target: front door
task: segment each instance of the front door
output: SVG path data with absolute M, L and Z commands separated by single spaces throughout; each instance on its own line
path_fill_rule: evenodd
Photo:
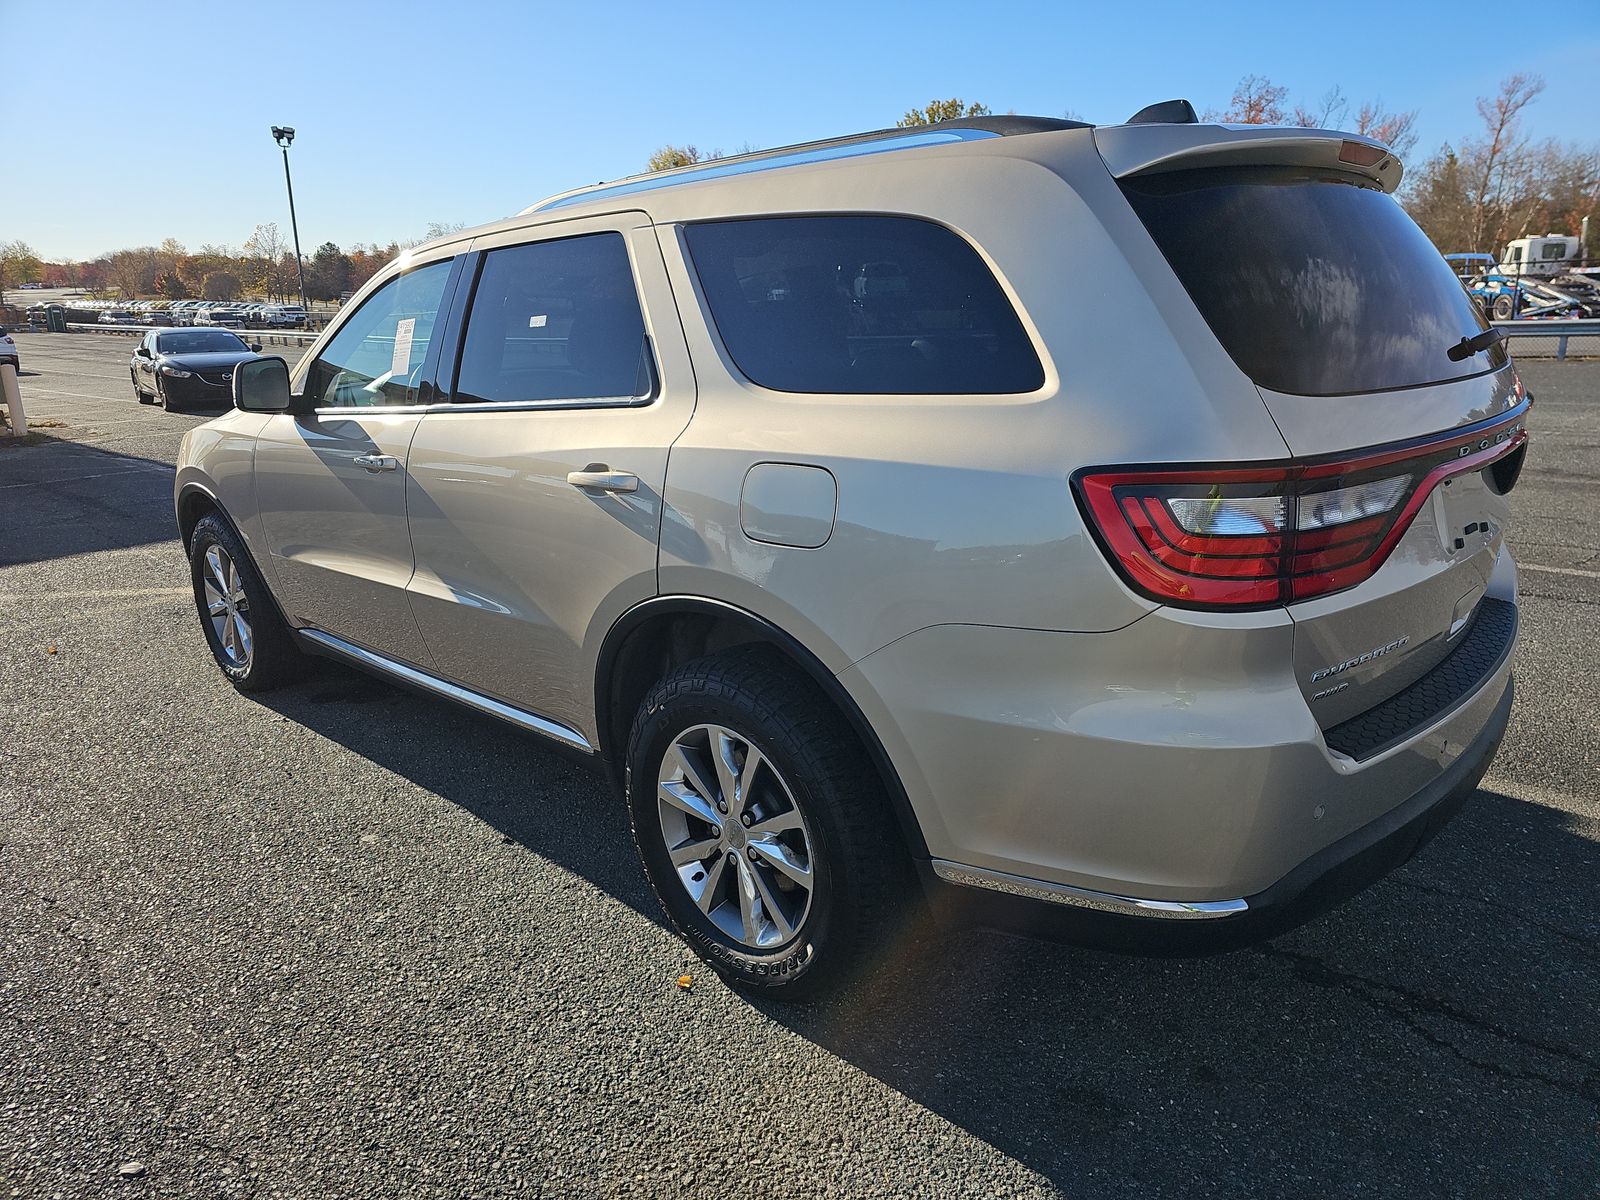
M 276 593 L 293 625 L 314 627 L 365 647 L 425 667 L 430 662 L 405 593 L 414 568 L 406 515 L 408 456 L 420 419 L 419 388 L 427 381 L 436 320 L 453 284 L 456 260 L 448 259 L 413 268 L 381 285 L 345 322 L 297 377 L 296 387 L 313 409 L 272 417 L 257 439 L 257 497 L 277 585 Z
M 694 401 L 693 377 L 658 245 L 644 213 L 556 224 L 531 243 L 527 229 L 473 243 L 484 252 L 470 306 L 449 410 L 425 414 L 411 446 L 410 528 L 418 565 L 410 589 L 415 612 L 440 675 L 593 737 L 593 662 L 600 640 L 621 612 L 656 593 L 656 561 L 668 448 L 689 420 Z

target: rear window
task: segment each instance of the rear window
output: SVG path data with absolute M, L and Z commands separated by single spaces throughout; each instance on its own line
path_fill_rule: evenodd
M 1502 346 L 1454 363 L 1447 352 L 1462 339 L 1488 327 L 1441 255 L 1391 196 L 1352 177 L 1278 167 L 1159 174 L 1122 181 L 1125 194 L 1216 336 L 1241 369 L 1260 386 L 1287 394 L 1330 395 L 1372 392 L 1459 379 L 1499 367 L 1507 361 Z
M 973 248 L 946 228 L 913 218 L 867 216 L 810 216 L 693 224 L 685 229 L 689 250 L 719 334 L 738 369 L 754 383 L 774 390 L 802 393 L 931 394 L 1000 394 L 1030 392 L 1043 385 L 1044 371 L 1012 305 Z

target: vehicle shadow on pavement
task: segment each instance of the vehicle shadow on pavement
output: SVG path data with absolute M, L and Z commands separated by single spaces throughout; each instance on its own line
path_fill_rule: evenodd
M 600 772 L 525 733 L 431 697 L 419 695 L 330 660 L 318 660 L 314 675 L 303 684 L 251 697 L 257 702 L 473 814 L 499 831 L 502 836 L 552 860 L 665 927 L 666 923 L 638 867 L 624 808 Z
M 27 444 L 0 446 L 0 566 L 49 560 L 73 555 L 174 541 L 176 525 L 172 495 L 173 466 L 156 460 L 103 449 L 57 435 L 56 422 L 31 425 Z
M 982 934 L 964 934 L 938 947 L 926 928 L 907 937 L 904 953 L 848 994 L 811 1009 L 762 1003 L 767 1014 L 1048 1178 L 1072 1195 L 1343 1195 L 1391 1188 L 1400 1195 L 1585 1195 L 1600 1175 L 1595 1119 L 1600 1100 L 1600 954 L 1594 841 L 1572 833 L 1567 813 L 1481 790 L 1460 818 L 1396 875 L 1308 926 L 1258 947 L 1207 959 L 1139 959 Z
M 1547 1182 L 1555 1195 L 1579 1194 L 1600 1168 L 1594 1125 L 1600 1098 L 1600 928 L 1595 924 L 1595 842 L 1572 832 L 1567 813 L 1486 790 L 1411 865 L 1313 924 L 1263 946 L 1207 959 L 1139 959 L 912 922 L 884 964 L 846 993 L 812 1006 L 750 1000 L 752 1007 L 1077 1195 L 1348 1194 L 1377 1179 L 1418 1194 L 1530 1195 L 1529 1178 Z M 583 878 L 659 925 L 666 924 L 637 867 L 623 808 L 596 772 L 509 729 L 330 662 L 309 683 L 258 697 L 264 705 L 472 813 L 512 840 Z

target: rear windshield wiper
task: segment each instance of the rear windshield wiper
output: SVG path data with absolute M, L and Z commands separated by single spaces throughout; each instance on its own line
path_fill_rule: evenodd
M 1451 361 L 1459 362 L 1489 349 L 1504 338 L 1502 330 L 1491 328 L 1473 337 L 1464 337 L 1455 345 L 1448 349 L 1448 356 Z

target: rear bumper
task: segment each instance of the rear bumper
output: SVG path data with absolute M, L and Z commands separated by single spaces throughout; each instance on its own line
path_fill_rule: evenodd
M 1126 952 L 1169 955 L 1209 954 L 1239 948 L 1294 928 L 1356 894 L 1414 856 L 1465 804 L 1494 760 L 1509 720 L 1515 690 L 1508 675 L 1485 726 L 1446 770 L 1399 805 L 1304 860 L 1271 886 L 1248 897 L 1193 903 L 1145 900 L 1101 893 L 933 860 L 924 873 L 924 887 L 944 919 Z

